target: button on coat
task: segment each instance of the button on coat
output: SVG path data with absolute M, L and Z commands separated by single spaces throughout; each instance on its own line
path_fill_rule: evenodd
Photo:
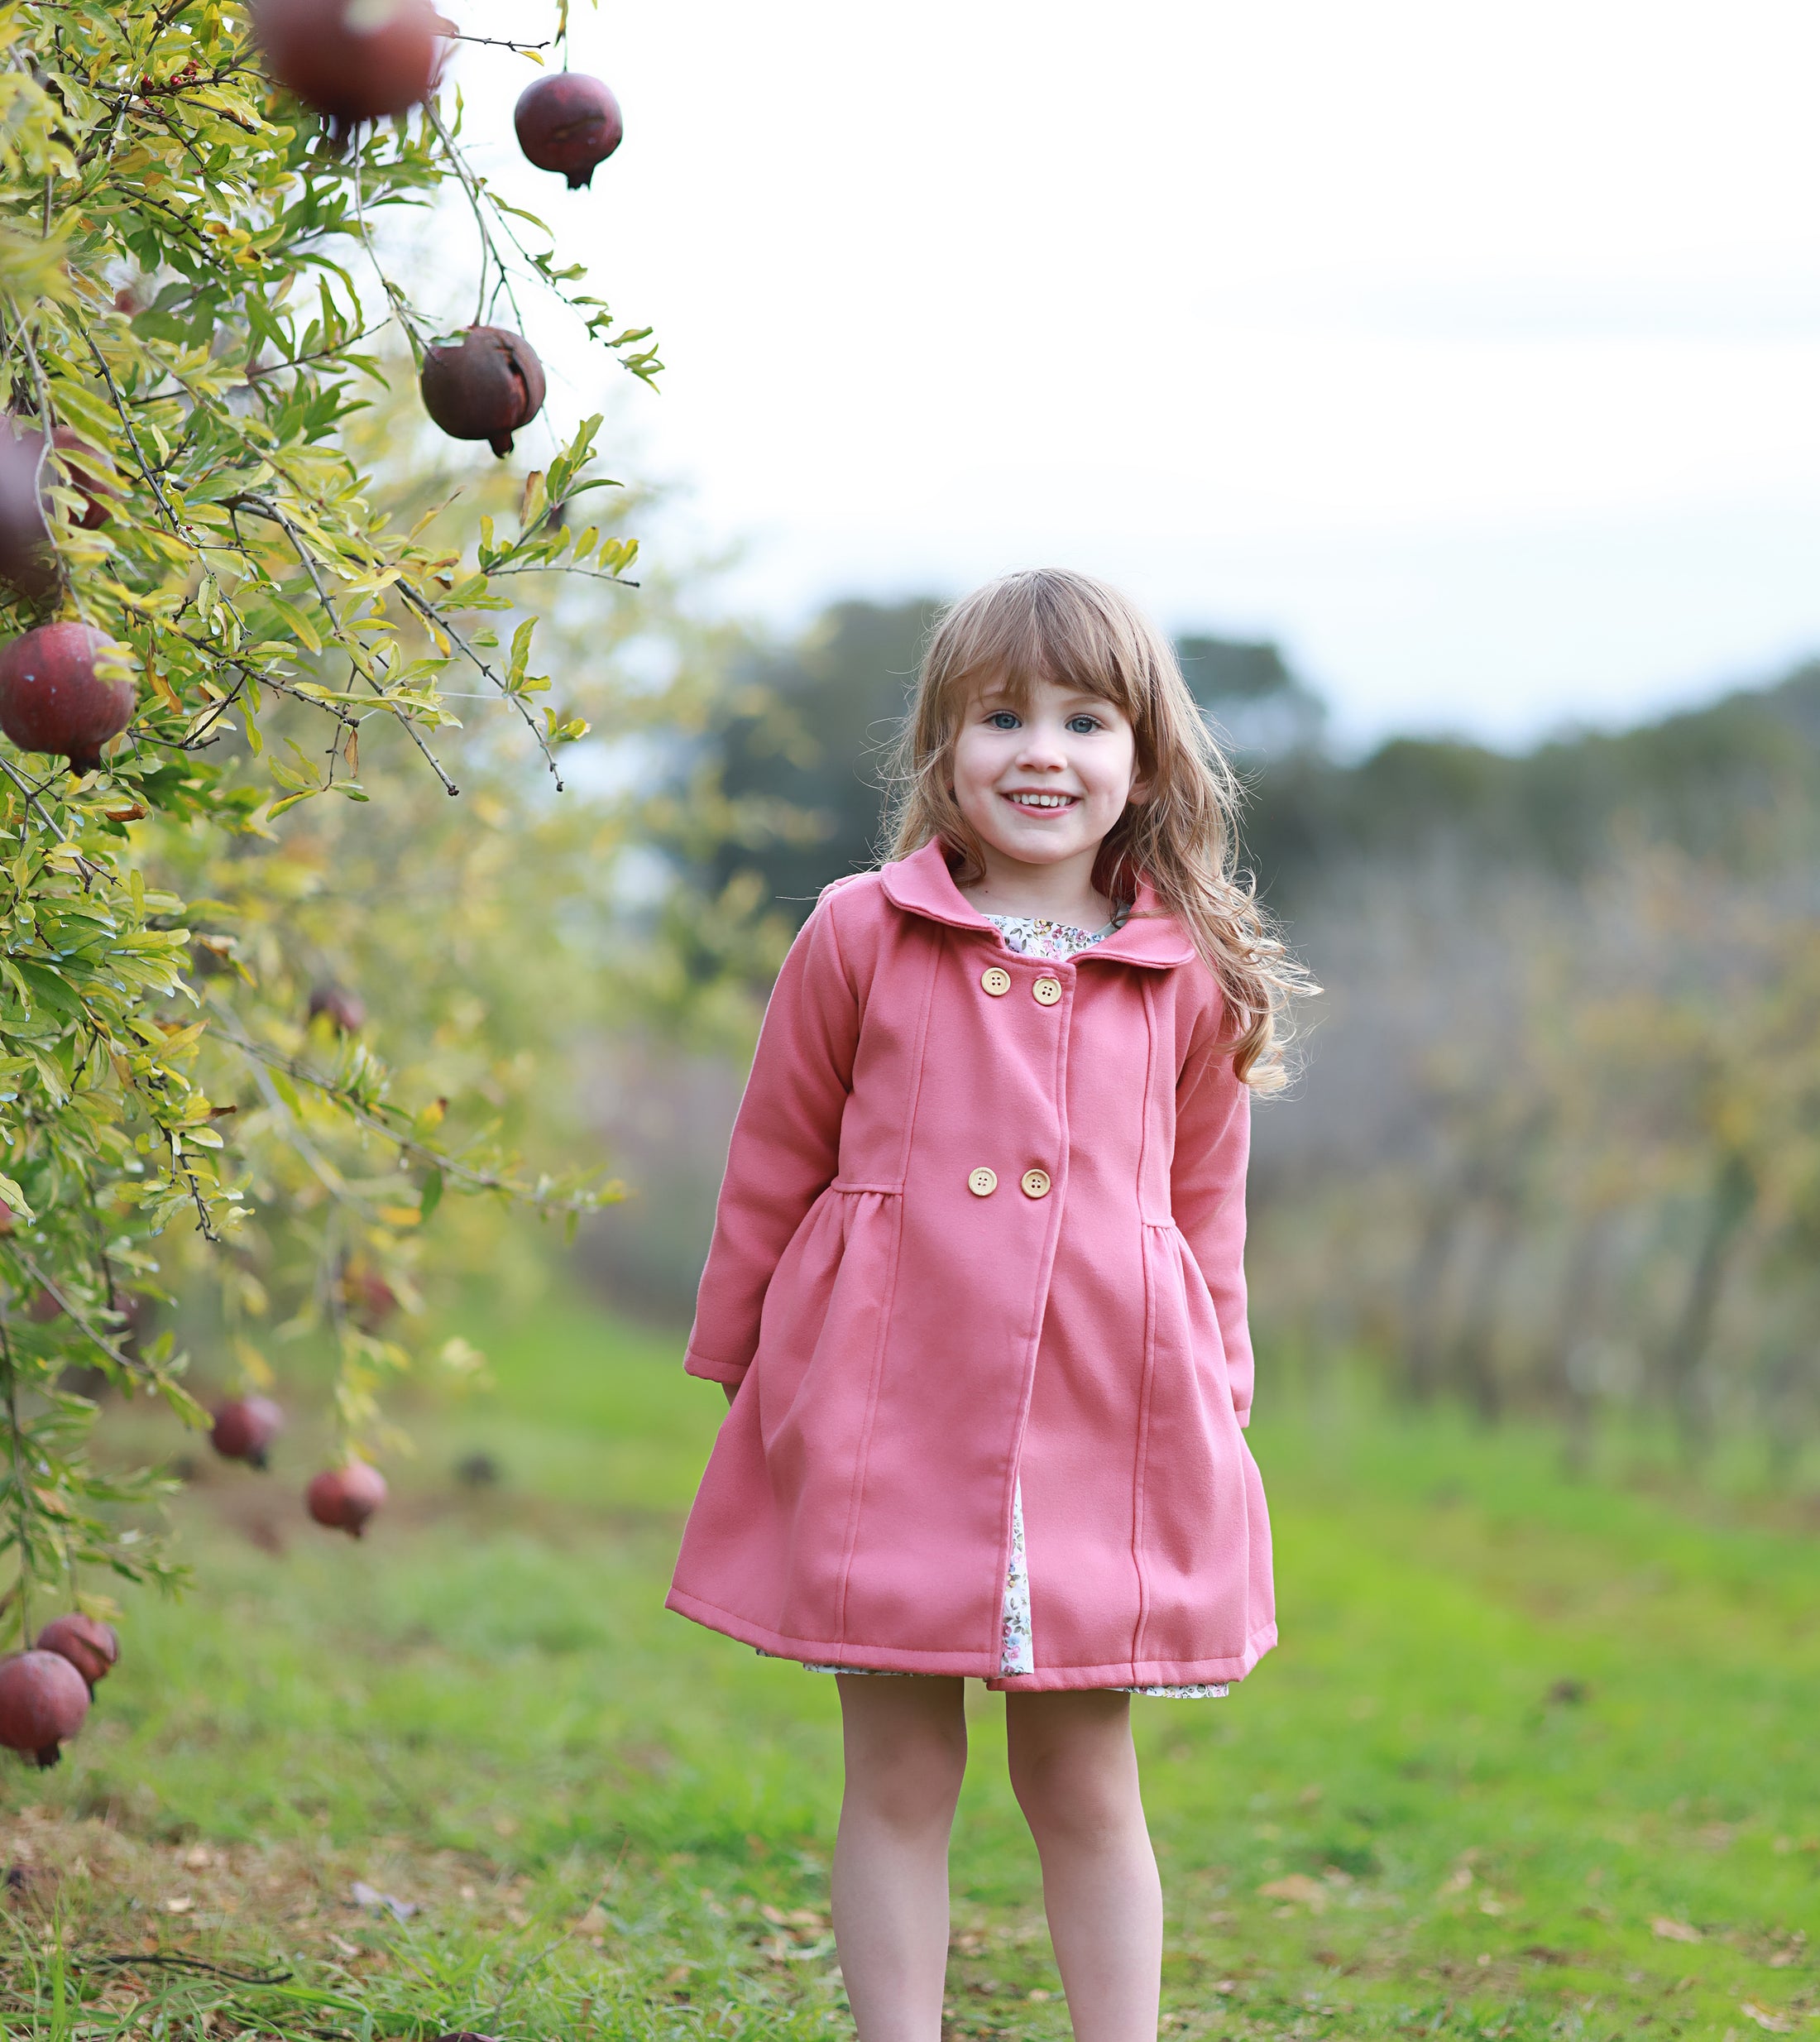
M 994 1685 L 1038 1690 L 1218 1682 L 1243 1676 L 1275 1640 L 1269 1528 L 1261 1481 L 1243 1437 L 1253 1381 L 1242 1261 L 1249 1093 L 1233 1076 L 1219 987 L 1179 926 L 1142 890 L 1123 927 L 1066 964 L 1021 959 L 961 895 L 937 846 L 827 889 L 793 946 L 774 990 L 735 1131 L 686 1367 L 735 1387 L 686 1529 L 668 1606 L 765 1651 L 824 1663 L 986 1678 Z M 1022 1484 L 1036 1670 L 1001 1679 L 999 1629 L 1015 1489 Z M 980 997 L 996 971 L 1018 996 Z M 1023 1196 L 992 1196 L 1008 1170 Z

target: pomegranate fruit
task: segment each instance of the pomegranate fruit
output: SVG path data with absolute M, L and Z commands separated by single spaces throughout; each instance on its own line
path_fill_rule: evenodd
M 338 139 L 357 122 L 404 112 L 429 98 L 437 84 L 443 50 L 438 36 L 449 29 L 429 0 L 251 0 L 251 27 L 271 76 L 328 120 Z
M 313 988 L 309 999 L 309 1019 L 313 1021 L 321 1015 L 326 1015 L 338 1031 L 345 1033 L 357 1033 L 365 1025 L 366 1014 L 363 1003 L 352 992 L 337 984 L 326 981 Z
M 94 448 L 71 428 L 55 427 L 51 436 L 53 445 L 62 458 L 64 471 L 70 486 L 81 493 L 84 508 L 78 523 L 83 530 L 93 530 L 107 521 L 119 492 L 107 482 L 105 467 Z
M 132 678 L 117 669 L 127 659 L 124 650 L 99 631 L 76 621 L 60 621 L 40 626 L 0 647 L 0 730 L 22 750 L 65 755 L 79 774 L 100 769 L 102 746 L 127 727 L 133 713 L 136 693 Z
M 55 1651 L 28 1650 L 0 1661 L 0 1744 L 29 1756 L 41 1768 L 57 1763 L 62 1742 L 79 1732 L 89 1711 L 91 1694 L 82 1675 L 70 1661 Z
M 539 359 L 526 341 L 509 329 L 478 324 L 466 330 L 457 343 L 428 348 L 420 378 L 420 394 L 431 418 L 446 434 L 459 439 L 486 439 L 501 458 L 512 451 L 513 434 L 535 418 L 545 399 L 545 377 Z
M 548 74 L 530 84 L 519 97 L 514 112 L 515 129 L 523 154 L 536 168 L 565 175 L 571 189 L 590 185 L 594 169 L 613 153 L 623 139 L 623 117 L 615 95 L 603 81 L 588 75 L 566 71 Z
M 84 1613 L 77 1612 L 55 1619 L 41 1631 L 35 1645 L 38 1651 L 56 1653 L 69 1662 L 80 1674 L 92 1695 L 95 1687 L 119 1659 L 119 1640 L 113 1627 Z
M 339 1469 L 323 1471 L 313 1479 L 306 1493 L 306 1505 L 313 1519 L 327 1527 L 342 1530 L 356 1538 L 362 1536 L 366 1523 L 386 1500 L 388 1488 L 381 1474 L 365 1463 L 353 1460 Z
M 56 1296 L 47 1287 L 41 1286 L 32 1293 L 26 1307 L 27 1316 L 34 1323 L 43 1324 L 48 1323 L 60 1316 L 65 1308 Z
M 285 1416 L 280 1407 L 268 1397 L 255 1395 L 228 1401 L 215 1409 L 210 1439 L 216 1451 L 224 1458 L 244 1461 L 257 1469 L 267 1467 L 270 1447 L 282 1428 Z
M 42 434 L 9 417 L 0 417 L 0 577 L 19 598 L 35 606 L 47 602 L 57 592 L 60 577 L 41 496 L 45 445 Z
M 342 1296 L 347 1306 L 367 1330 L 375 1330 L 398 1308 L 397 1294 L 382 1276 L 370 1269 L 360 1268 L 345 1272 L 342 1280 Z

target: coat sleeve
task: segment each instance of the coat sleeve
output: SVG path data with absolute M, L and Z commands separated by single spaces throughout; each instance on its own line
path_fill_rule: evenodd
M 860 999 L 841 960 L 829 897 L 824 897 L 788 952 L 768 1004 L 750 1075 L 737 1114 L 684 1365 L 693 1374 L 732 1386 L 741 1382 L 756 1350 L 763 1302 L 774 1268 L 808 1210 L 837 1174 L 841 1117 L 850 1088 L 859 1030 Z
M 1249 1422 L 1255 1368 L 1248 1320 L 1243 1255 L 1246 1227 L 1244 1190 L 1250 1134 L 1250 1088 L 1233 1076 L 1230 1054 L 1214 1041 L 1215 1027 L 1209 1026 L 1205 1041 L 1197 1038 L 1177 1085 L 1176 1140 L 1171 1167 L 1172 1211 L 1209 1287 L 1221 1334 L 1236 1416 L 1243 1427 Z

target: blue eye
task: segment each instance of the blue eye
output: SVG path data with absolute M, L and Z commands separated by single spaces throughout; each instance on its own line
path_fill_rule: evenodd
M 1089 734 L 1103 728 L 1099 719 L 1088 713 L 1083 712 L 1070 718 L 1066 727 L 1070 731 L 1077 734 Z
M 987 719 L 989 726 L 1000 731 L 1010 731 L 1020 727 L 1020 720 L 1014 713 L 1008 711 L 1001 711 L 991 713 Z

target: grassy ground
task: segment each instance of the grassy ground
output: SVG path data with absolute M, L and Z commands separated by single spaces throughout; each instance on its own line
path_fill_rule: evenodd
M 422 1455 L 366 1542 L 317 1532 L 297 1506 L 310 1442 L 289 1437 L 269 1477 L 207 1461 L 177 1508 L 200 1582 L 183 1603 L 129 1600 L 124 1661 L 58 1771 L 0 1772 L 0 1833 L 11 1927 L 0 2014 L 12 2034 L 657 2035 L 821 2036 L 845 2025 L 827 1919 L 826 1868 L 839 1788 L 834 1684 L 753 1655 L 661 1613 L 661 1585 L 721 1399 L 675 1370 L 675 1345 L 558 1299 L 491 1336 L 496 1393 L 412 1421 Z M 1274 1501 L 1285 1644 L 1225 1703 L 1134 1704 L 1171 1915 L 1166 2036 L 1755 2036 L 1820 2020 L 1820 1969 L 1806 1934 L 1820 1925 L 1820 1550 L 1797 1520 L 1622 1484 L 1571 1484 L 1542 1442 L 1434 1419 L 1398 1424 L 1338 1392 L 1272 1397 L 1269 1366 L 1255 1443 Z M 1042 1926 L 1033 1857 L 1004 1783 L 999 1704 L 976 1690 L 974 1760 L 957 1838 L 951 2033 L 1060 2037 L 1067 2020 Z M 499 1464 L 496 1484 L 464 1488 L 450 1470 L 477 1450 Z

